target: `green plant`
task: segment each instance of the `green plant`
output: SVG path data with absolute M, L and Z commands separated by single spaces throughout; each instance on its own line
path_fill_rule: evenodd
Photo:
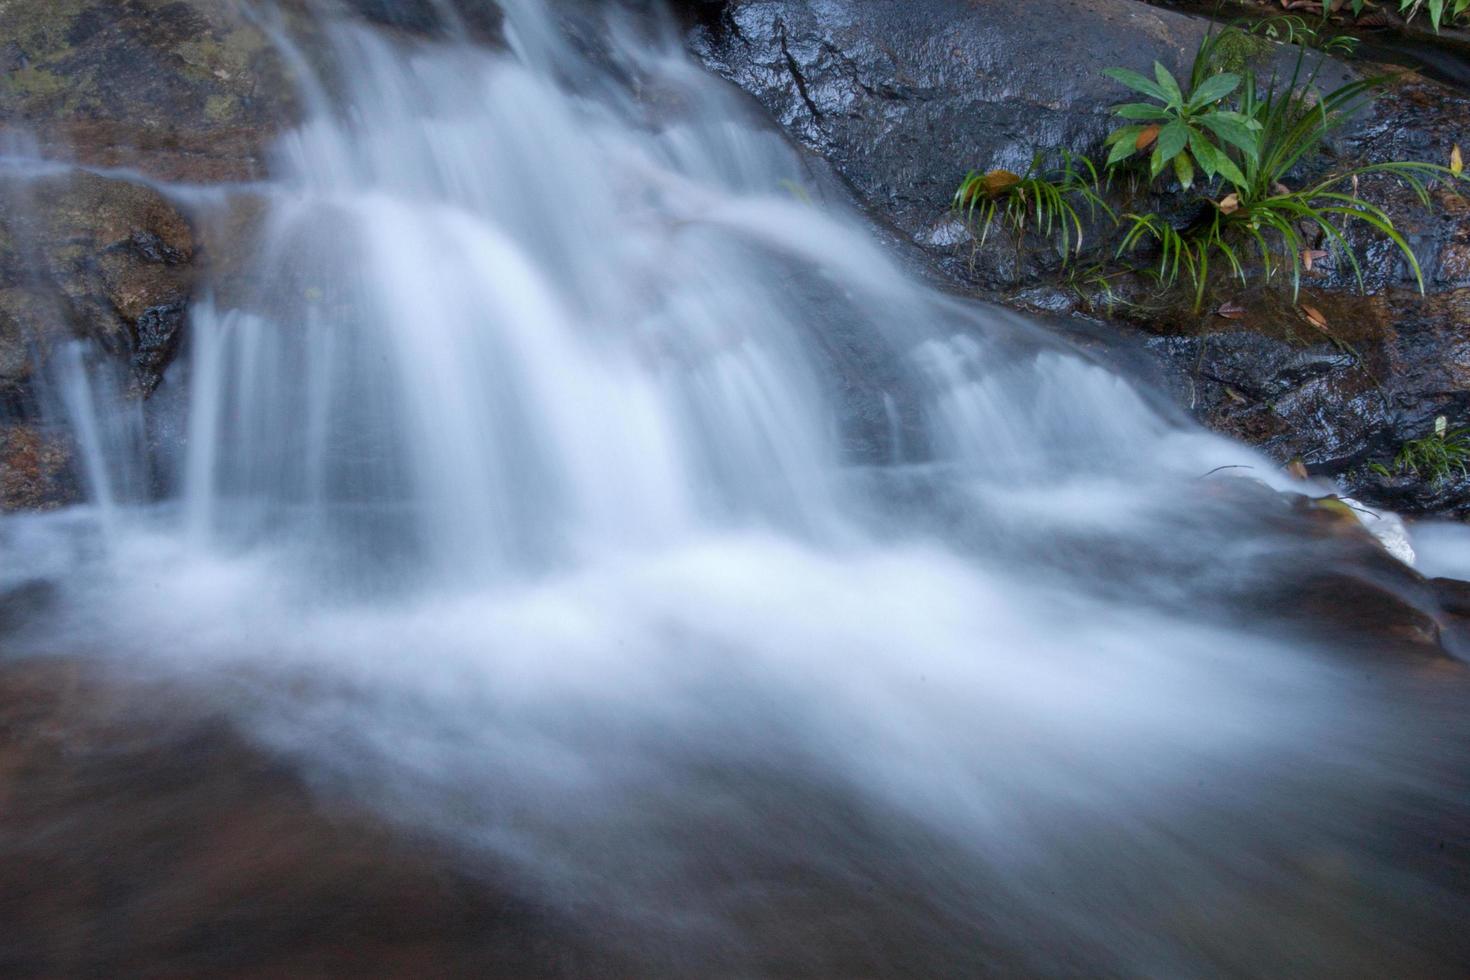
M 1058 166 L 1047 168 L 1043 154 L 1036 154 L 1024 175 L 1001 169 L 967 174 L 953 198 L 953 205 L 976 232 L 977 247 L 983 246 L 998 223 L 1010 234 L 1019 250 L 1028 232 L 1052 241 L 1064 263 L 1081 252 L 1085 231 L 1084 209 L 1090 222 L 1101 213 L 1111 221 L 1115 215 L 1100 194 L 1100 174 L 1090 159 L 1060 150 Z
M 1311 24 L 1303 17 L 1292 14 L 1267 17 L 1248 23 L 1244 28 L 1253 35 L 1258 35 L 1273 41 L 1313 48 L 1332 54 L 1351 55 L 1357 48 L 1358 40 L 1351 35 L 1330 33 L 1327 29 L 1327 18 L 1325 12 L 1316 24 Z M 1243 66 L 1228 61 L 1220 63 L 1222 70 L 1243 70 Z
M 1109 135 L 1105 144 L 1111 148 L 1105 166 L 1114 168 L 1136 154 L 1149 151 L 1149 176 L 1156 179 L 1171 162 L 1177 179 L 1184 188 L 1192 187 L 1197 167 L 1213 178 L 1224 167 L 1234 175 L 1238 168 L 1222 147 L 1231 144 L 1243 151 L 1251 151 L 1255 144 L 1252 122 L 1242 114 L 1219 106 L 1221 102 L 1239 88 L 1242 76 L 1227 71 L 1192 81 L 1188 93 L 1161 63 L 1154 62 L 1154 79 L 1124 68 L 1107 69 L 1103 74 L 1155 101 L 1124 104 L 1112 110 L 1119 118 L 1134 121 Z
M 1435 418 L 1434 432 L 1430 435 L 1405 442 L 1395 456 L 1392 469 L 1380 463 L 1371 464 L 1370 469 L 1386 478 L 1410 472 L 1421 479 L 1427 478 L 1436 483 L 1448 480 L 1457 470 L 1463 477 L 1470 478 L 1470 428 L 1461 427 L 1449 429 L 1445 415 Z
M 1462 18 L 1470 9 L 1470 0 L 1397 0 L 1399 12 L 1409 22 L 1422 11 L 1427 9 L 1433 26 L 1436 31 L 1440 30 L 1447 11 L 1451 21 Z M 1354 16 L 1360 15 L 1367 5 L 1366 0 L 1349 0 L 1349 5 Z
M 1289 268 L 1294 294 L 1300 290 L 1301 273 L 1317 258 L 1336 253 L 1345 257 L 1362 289 L 1363 271 L 1344 230 L 1351 222 L 1363 225 L 1385 236 L 1402 255 L 1423 292 L 1423 275 L 1416 257 L 1386 210 L 1358 196 L 1360 178 L 1378 173 L 1401 179 L 1427 207 L 1430 203 L 1428 183 L 1435 178 L 1461 179 L 1457 170 L 1416 161 L 1371 164 L 1327 174 L 1294 191 L 1284 183 L 1307 156 L 1321 150 L 1333 132 L 1367 103 L 1386 78 L 1355 79 L 1323 94 L 1316 85 L 1322 61 L 1304 75 L 1306 52 L 1300 49 L 1291 75 L 1283 84 L 1274 75 L 1263 91 L 1253 73 L 1216 72 L 1222 39 L 1241 33 L 1239 28 L 1228 28 L 1203 39 L 1191 70 L 1192 91 L 1225 95 L 1212 104 L 1213 130 L 1230 134 L 1222 144 L 1203 139 L 1192 129 L 1187 135 L 1190 152 L 1205 174 L 1207 187 L 1219 180 L 1222 192 L 1207 211 L 1179 230 L 1155 214 L 1125 215 L 1126 232 L 1118 251 L 1119 257 L 1152 240 L 1161 255 L 1157 273 L 1166 286 L 1186 275 L 1194 288 L 1196 310 L 1202 303 L 1213 256 L 1244 282 L 1246 275 L 1242 252 L 1254 252 L 1267 279 Z M 1116 148 L 1130 137 L 1132 126 L 1113 134 L 1113 162 L 1130 156 Z M 1230 95 L 1237 107 L 1233 112 L 1223 106 Z M 1162 152 L 1173 150 L 1173 141 Z

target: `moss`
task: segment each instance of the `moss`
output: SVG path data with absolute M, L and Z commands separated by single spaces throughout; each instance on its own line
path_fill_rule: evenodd
M 252 62 L 269 47 L 267 40 L 259 31 L 247 26 L 225 29 L 179 44 L 176 50 L 181 59 L 189 66 L 212 80 L 228 82 L 250 73 Z
M 1249 67 L 1256 65 L 1271 52 L 1272 46 L 1270 42 L 1256 35 L 1232 28 L 1222 31 L 1216 43 L 1214 63 L 1219 70 L 1238 73 L 1242 72 Z
M 8 93 L 24 98 L 35 99 L 51 97 L 65 91 L 68 83 L 63 77 L 41 68 L 25 68 L 7 73 L 1 83 Z
M 209 96 L 206 100 L 204 110 L 206 118 L 211 122 L 218 124 L 228 122 L 237 115 L 238 101 L 231 96 L 219 94 Z
M 65 53 L 71 46 L 68 39 L 80 14 L 89 4 L 89 0 L 3 0 L 0 4 L 7 38 L 14 41 L 31 61 L 45 61 Z

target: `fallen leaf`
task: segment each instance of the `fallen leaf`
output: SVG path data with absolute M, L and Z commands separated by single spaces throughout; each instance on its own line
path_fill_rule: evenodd
M 1304 269 L 1309 272 L 1312 271 L 1316 262 L 1326 258 L 1329 254 L 1327 251 L 1318 249 L 1309 249 L 1301 251 L 1301 259 Z
M 1459 175 L 1463 172 L 1464 164 L 1461 148 L 1457 142 L 1452 149 L 1450 159 L 1450 169 L 1452 173 Z
M 1273 184 L 1272 191 L 1274 196 L 1288 196 L 1292 191 L 1284 184 L 1278 181 Z
M 1244 318 L 1246 314 L 1246 309 L 1242 306 L 1233 302 L 1227 302 L 1220 305 L 1216 311 L 1217 315 L 1229 319 L 1235 320 Z
M 1239 196 L 1237 193 L 1230 193 L 1216 203 L 1217 208 L 1223 213 L 1228 215 L 1240 209 Z
M 1285 472 L 1290 476 L 1299 480 L 1306 480 L 1310 477 L 1304 462 L 1301 457 L 1295 457 L 1287 463 L 1284 467 Z
M 982 179 L 983 194 L 993 198 L 999 196 L 1012 187 L 1020 183 L 1022 179 L 1019 175 L 1007 170 L 999 169 L 988 172 Z
M 1316 308 L 1307 304 L 1301 304 L 1300 308 L 1306 318 L 1313 326 L 1326 333 L 1328 326 L 1328 322 L 1325 316 Z
M 1140 132 L 1135 142 L 1135 150 L 1140 151 L 1148 149 L 1155 143 L 1162 128 L 1160 124 L 1152 124 Z

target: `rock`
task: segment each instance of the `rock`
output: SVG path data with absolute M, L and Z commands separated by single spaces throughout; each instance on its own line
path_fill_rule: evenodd
M 901 4 L 874 4 L 850 0 L 730 0 L 719 17 L 695 29 L 691 45 L 705 63 L 749 92 L 796 138 L 831 161 L 873 211 L 923 245 L 942 239 L 952 195 L 968 168 L 1025 170 L 1037 148 L 1059 146 L 1081 151 L 1093 149 L 1113 126 L 1107 109 L 1124 93 L 1100 71 L 1114 64 L 1146 70 L 1157 56 L 1176 71 L 1187 64 L 1203 32 L 1199 22 L 1127 0 L 1040 0 L 1019 4 L 1005 0 L 914 0 Z
M 16 66 L 0 86 L 0 116 L 6 128 L 34 135 L 45 154 L 98 166 L 135 168 L 158 178 L 198 182 L 255 178 L 263 174 L 263 154 L 279 126 L 294 117 L 294 97 L 281 60 L 263 33 L 232 0 L 6 0 L 6 58 Z
M 355 808 L 315 797 L 288 763 L 254 746 L 189 693 L 143 682 L 80 660 L 0 662 L 0 973 L 7 977 L 126 976 L 296 977 L 353 975 L 519 977 L 628 975 L 609 954 L 576 934 L 551 912 L 520 901 L 481 869 L 468 870 L 463 856 L 441 851 Z
M 1470 293 L 1459 290 L 1422 297 L 1398 288 L 1365 297 L 1317 290 L 1305 295 L 1329 320 L 1330 339 L 1303 319 L 1285 290 L 1245 296 L 1243 320 L 1229 320 L 1209 314 L 1145 327 L 1166 334 L 1145 339 L 1142 346 L 1157 359 L 1165 388 L 1206 426 L 1257 446 L 1281 462 L 1300 457 L 1312 475 L 1333 478 L 1347 492 L 1369 504 L 1412 513 L 1462 513 L 1470 511 L 1470 481 L 1458 476 L 1440 482 L 1411 476 L 1385 477 L 1371 469 L 1373 463 L 1389 465 L 1404 442 L 1431 434 L 1436 416 L 1470 420 L 1470 345 L 1461 326 L 1470 315 Z
M 42 579 L 32 579 L 12 586 L 0 587 L 0 638 L 18 631 L 36 620 L 56 601 L 59 591 L 55 583 Z
M 0 511 L 27 510 L 46 510 L 78 501 L 82 497 L 72 469 L 72 452 L 69 442 L 57 434 L 49 433 L 37 425 L 21 423 L 0 423 Z
M 1036 150 L 1056 146 L 1097 156 L 1101 138 L 1117 124 L 1108 109 L 1127 94 L 1100 73 L 1112 65 L 1144 70 L 1157 58 L 1178 74 L 1189 64 L 1208 22 L 1126 0 L 1044 0 L 1020 5 L 999 0 L 927 0 L 875 6 L 851 0 L 727 0 L 695 4 L 689 43 L 706 64 L 752 94 L 793 137 L 830 161 L 875 218 L 913 241 L 951 282 L 1033 312 L 1041 295 L 1051 316 L 1083 311 L 1072 290 L 1055 290 L 1057 263 L 1038 247 L 1019 262 L 1004 237 L 979 254 L 950 211 L 950 198 L 967 169 L 1023 170 Z M 1434 210 L 1426 211 L 1411 192 L 1389 178 L 1362 181 L 1362 194 L 1385 207 L 1420 257 L 1431 296 L 1418 297 L 1410 270 L 1390 243 L 1352 227 L 1371 296 L 1361 297 L 1348 263 L 1320 263 L 1304 285 L 1309 299 L 1330 321 L 1325 333 L 1305 323 L 1286 283 L 1250 291 L 1222 281 L 1215 291 L 1251 309 L 1246 320 L 1226 320 L 1195 312 L 1188 297 L 1160 302 L 1140 284 L 1122 298 L 1147 302 L 1086 310 L 1120 327 L 1119 344 L 1138 343 L 1156 359 L 1166 388 L 1205 425 L 1259 446 L 1281 462 L 1300 455 L 1314 474 L 1335 477 L 1354 497 L 1415 512 L 1470 511 L 1470 481 L 1385 482 L 1367 467 L 1392 457 L 1406 440 L 1424 436 L 1437 415 L 1470 422 L 1470 354 L 1461 327 L 1470 313 L 1470 204 L 1443 186 L 1434 188 Z M 1317 166 L 1414 159 L 1447 164 L 1470 119 L 1470 100 L 1410 72 L 1399 76 Z M 1347 67 L 1329 62 L 1321 70 L 1325 86 L 1351 77 Z M 1164 194 L 1146 205 L 1171 212 L 1187 205 Z M 1297 49 L 1285 48 L 1268 56 L 1290 64 Z
M 1329 641 L 1335 649 L 1377 659 L 1389 654 L 1444 660 L 1458 651 L 1441 630 L 1440 604 L 1428 580 L 1390 553 L 1366 525 L 1354 505 L 1335 497 L 1289 496 L 1289 511 L 1278 514 L 1273 523 L 1294 538 L 1292 547 L 1258 558 L 1258 573 L 1241 581 L 1250 583 L 1236 598 L 1239 607 L 1264 620 L 1296 631 L 1311 642 Z
M 190 224 L 160 193 L 138 184 L 75 171 L 43 177 L 15 176 L 0 178 L 0 381 L 0 392 L 23 404 L 33 376 L 58 345 L 73 338 L 89 339 L 106 351 L 132 360 L 139 389 L 149 393 L 175 350 L 178 331 L 195 278 L 195 240 Z
M 1470 661 L 1470 582 L 1444 578 L 1433 578 L 1428 583 L 1438 604 L 1438 617 L 1444 644 L 1448 650 L 1464 660 Z

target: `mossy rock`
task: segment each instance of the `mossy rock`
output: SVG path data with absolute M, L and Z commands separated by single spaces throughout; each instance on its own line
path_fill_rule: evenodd
M 12 127 L 34 134 L 47 152 L 99 165 L 135 167 L 165 179 L 212 181 L 260 176 L 264 150 L 280 126 L 295 118 L 293 88 L 269 39 L 228 0 L 5 0 L 6 39 L 0 54 L 0 115 Z
M 138 322 L 151 310 L 183 305 L 190 296 L 195 276 L 196 239 L 188 221 L 161 194 L 145 186 L 83 172 L 44 177 L 0 179 L 0 238 L 15 245 L 14 250 L 0 252 L 0 394 L 18 397 L 41 361 L 62 341 L 84 337 L 119 355 L 136 353 Z

